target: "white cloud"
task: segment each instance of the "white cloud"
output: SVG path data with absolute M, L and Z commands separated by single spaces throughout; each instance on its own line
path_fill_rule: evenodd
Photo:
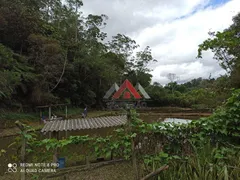
M 143 29 L 135 38 L 142 46 L 150 45 L 152 48 L 154 57 L 159 61 L 155 64 L 155 68 L 153 72 L 153 81 L 157 81 L 164 84 L 170 81 L 166 77 L 166 73 L 174 73 L 178 75 L 181 81 L 184 81 L 200 77 L 207 78 L 210 73 L 215 77 L 226 72 L 220 68 L 217 61 L 213 59 L 213 52 L 205 52 L 203 55 L 203 59 L 199 60 L 195 58 L 197 54 L 198 45 L 208 38 L 208 31 L 221 31 L 229 26 L 232 22 L 232 18 L 236 13 L 240 4 L 240 0 L 234 0 L 224 5 L 214 9 L 213 7 L 197 12 L 193 15 L 186 18 L 179 19 L 166 23 L 159 23 L 152 27 Z
M 160 22 L 170 21 L 179 17 L 184 16 L 192 12 L 197 6 L 205 4 L 208 0 L 147 0 L 87 0 L 82 2 L 84 5 L 82 10 L 86 14 L 90 13 L 97 14 L 105 14 L 109 16 L 108 25 L 104 30 L 108 33 L 110 37 L 118 33 L 124 33 L 133 36 L 144 28 L 153 26 Z
M 108 26 L 104 30 L 111 36 L 120 33 L 126 34 L 133 38 L 143 48 L 148 45 L 151 47 L 154 57 L 158 62 L 153 67 L 155 68 L 153 72 L 153 81 L 157 81 L 164 84 L 170 81 L 164 76 L 168 73 L 175 73 L 179 76 L 181 81 L 185 81 L 200 77 L 207 78 L 210 73 L 215 77 L 225 73 L 223 69 L 220 68 L 217 61 L 213 59 L 213 53 L 209 52 L 205 52 L 203 55 L 203 59 L 196 59 L 197 53 L 198 45 L 208 38 L 208 31 L 221 31 L 229 26 L 232 22 L 232 17 L 239 12 L 240 0 L 232 0 L 220 6 L 215 7 L 211 6 L 205 9 L 203 7 L 211 0 L 138 0 L 124 1 L 116 0 L 93 0 L 84 2 L 84 12 L 98 14 L 107 14 L 109 17 Z
M 190 81 L 194 76 L 195 78 L 202 77 L 207 78 L 211 73 L 211 77 L 216 77 L 224 73 L 224 70 L 220 68 L 213 69 L 216 67 L 212 66 L 204 66 L 203 63 L 200 62 L 200 60 L 198 60 L 193 62 L 188 63 L 176 64 L 163 65 L 156 67 L 152 73 L 153 75 L 153 82 L 161 82 L 162 85 L 166 84 L 170 81 L 167 77 L 168 72 L 169 73 L 173 73 L 176 74 L 179 79 L 178 78 L 177 82 L 183 82 Z

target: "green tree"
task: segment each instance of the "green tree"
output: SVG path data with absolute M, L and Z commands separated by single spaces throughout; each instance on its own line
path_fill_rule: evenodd
M 27 105 L 30 107 L 52 103 L 69 101 L 74 105 L 88 104 L 89 105 L 101 104 L 102 98 L 104 94 L 114 82 L 122 81 L 129 76 L 135 82 L 139 82 L 144 86 L 148 86 L 151 81 L 151 75 L 148 68 L 149 63 L 153 61 L 150 48 L 148 47 L 134 56 L 133 53 L 138 46 L 136 42 L 127 36 L 122 34 L 116 34 L 109 43 L 103 43 L 107 35 L 101 29 L 106 26 L 107 16 L 90 14 L 84 17 L 81 11 L 83 4 L 81 0 L 68 0 L 64 1 L 56 0 L 16 0 L 10 1 L 4 0 L 0 2 L 0 37 L 1 41 L 0 52 L 1 63 L 0 68 L 1 81 L 0 88 L 0 97 L 2 101 L 1 107 L 5 104 L 12 105 L 16 102 L 22 105 Z
M 203 42 L 199 47 L 198 52 L 198 57 L 202 59 L 202 51 L 210 50 L 215 53 L 214 54 L 214 58 L 218 60 L 222 68 L 226 70 L 228 74 L 229 74 L 232 81 L 232 85 L 235 87 L 240 87 L 240 80 L 239 76 L 240 68 L 239 69 L 240 63 L 240 53 L 239 49 L 240 39 L 240 20 L 239 22 L 240 17 L 240 13 L 238 13 L 233 19 L 233 24 L 228 28 L 222 32 L 211 32 L 209 33 L 211 37 Z

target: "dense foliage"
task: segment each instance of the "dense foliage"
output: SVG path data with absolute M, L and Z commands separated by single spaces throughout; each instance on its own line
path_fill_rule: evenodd
M 28 149 L 29 155 L 34 154 L 37 162 L 51 160 L 51 154 L 58 148 L 60 149 L 59 153 L 64 152 L 64 149 L 69 151 L 69 146 L 75 145 L 81 150 L 74 154 L 75 158 L 79 156 L 79 153 L 85 156 L 90 156 L 94 158 L 101 157 L 109 158 L 111 155 L 115 158 L 123 158 L 127 159 L 132 158 L 132 152 L 136 151 L 139 171 L 142 176 L 147 174 L 166 164 L 169 164 L 169 169 L 159 175 L 164 179 L 238 179 L 240 176 L 239 170 L 240 164 L 239 143 L 240 131 L 239 127 L 240 123 L 240 89 L 233 91 L 232 95 L 223 106 L 219 107 L 213 115 L 207 118 L 203 118 L 199 120 L 193 121 L 189 124 L 172 124 L 158 123 L 148 124 L 138 118 L 138 114 L 132 110 L 128 125 L 115 131 L 114 135 L 103 137 L 77 136 L 70 136 L 69 138 L 60 140 L 54 139 L 46 139 L 38 141 L 29 133 L 23 135 L 28 139 Z M 35 154 L 35 149 L 41 149 L 41 156 Z M 131 143 L 134 142 L 134 150 L 132 148 Z
M 120 83 L 126 78 L 132 79 L 133 83 L 140 82 L 143 86 L 148 86 L 151 81 L 151 76 L 147 67 L 148 63 L 155 61 L 151 54 L 151 50 L 148 46 L 134 55 L 132 51 L 139 47 L 136 42 L 125 35 L 121 34 L 112 37 L 112 41 L 106 42 L 107 34 L 100 30 L 106 25 L 107 15 L 96 15 L 90 14 L 84 17 L 81 12 L 82 0 L 76 0 L 58 1 L 44 0 L 23 1 L 15 0 L 12 1 L 4 0 L 0 2 L 0 70 L 0 107 L 16 107 L 21 109 L 24 106 L 32 107 L 49 103 L 65 102 L 69 102 L 74 105 L 86 104 L 90 105 L 95 104 L 100 104 L 104 94 L 114 82 Z
M 194 79 L 188 82 L 181 84 L 177 84 L 176 82 L 172 82 L 163 87 L 159 83 L 155 83 L 146 87 L 146 90 L 149 94 L 154 101 L 148 103 L 151 105 L 164 106 L 173 106 L 186 107 L 190 107 L 198 109 L 207 108 L 214 108 L 222 104 L 222 102 L 226 100 L 229 95 L 230 90 L 229 87 L 229 80 L 227 76 L 222 76 L 216 79 L 210 77 L 209 79 L 201 79 L 203 78 Z
M 235 88 L 239 88 L 240 86 L 240 50 L 240 13 L 238 13 L 233 19 L 233 24 L 228 28 L 222 32 L 209 32 L 210 38 L 206 40 L 200 45 L 199 46 L 198 53 L 198 57 L 202 59 L 202 52 L 207 50 L 211 50 L 214 54 L 214 58 L 219 61 L 220 64 L 222 68 L 223 68 L 227 71 L 231 81 L 231 85 L 235 87 Z
M 169 106 L 169 105 L 186 107 L 207 108 L 211 108 L 215 107 L 228 97 L 229 87 L 239 87 L 239 13 L 234 19 L 234 24 L 223 32 L 211 33 L 212 38 L 205 41 L 199 48 L 199 58 L 202 54 L 202 51 L 212 49 L 223 68 L 227 70 L 229 74 L 216 79 L 211 78 L 207 79 L 203 79 L 199 78 L 183 84 L 177 84 L 176 79 L 177 75 L 169 73 L 169 78 L 171 82 L 164 87 L 157 83 L 151 84 L 151 77 L 150 70 L 148 65 L 156 60 L 152 56 L 150 47 L 148 46 L 137 52 L 136 51 L 139 46 L 134 40 L 123 34 L 117 34 L 112 37 L 110 41 L 106 40 L 107 34 L 101 30 L 106 26 L 108 17 L 104 14 L 100 15 L 85 15 L 80 11 L 84 3 L 80 0 L 68 0 L 64 1 L 58 0 L 54 1 L 50 0 L 35 0 L 31 1 L 25 0 L 2 0 L 0 3 L 0 109 L 17 109 L 22 111 L 24 107 L 32 108 L 37 105 L 54 104 L 61 102 L 66 102 L 76 106 L 85 104 L 103 106 L 102 99 L 105 93 L 111 86 L 115 82 L 120 85 L 127 77 L 134 85 L 138 82 L 143 86 L 150 95 L 152 99 L 152 106 L 159 105 Z

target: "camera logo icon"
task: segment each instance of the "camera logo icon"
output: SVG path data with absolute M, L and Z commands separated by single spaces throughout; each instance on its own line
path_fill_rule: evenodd
M 9 163 L 8 166 L 8 172 L 17 172 L 17 164 L 15 163 Z

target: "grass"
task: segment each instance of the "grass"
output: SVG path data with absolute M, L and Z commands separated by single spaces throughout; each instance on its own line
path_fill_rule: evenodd
M 40 112 L 32 113 L 28 113 L 20 112 L 22 113 L 16 112 L 4 112 L 0 114 L 0 120 L 8 120 L 12 121 L 17 120 L 26 120 L 30 121 L 39 120 L 40 116 Z M 88 116 L 91 117 L 101 116 L 110 115 L 114 115 L 118 114 L 119 111 L 104 111 L 88 110 Z M 83 109 L 79 108 L 69 108 L 67 111 L 67 116 L 68 118 L 72 118 L 81 117 L 83 112 Z M 65 117 L 65 109 L 52 109 L 52 114 L 54 114 L 59 117 Z M 48 117 L 48 111 L 44 110 L 46 111 L 42 111 L 42 115 L 46 117 Z
M 0 121 L 14 121 L 18 120 L 23 121 L 38 121 L 40 118 L 40 112 L 33 112 L 29 113 L 19 112 L 4 111 L 0 112 Z M 156 110 L 159 113 L 168 113 L 169 115 L 169 112 L 174 113 L 172 112 L 190 113 L 187 111 L 192 111 L 191 109 L 172 107 L 162 107 Z M 91 117 L 96 117 L 110 115 L 115 115 L 119 114 L 119 111 L 98 111 L 90 109 L 88 111 L 88 116 Z M 83 112 L 83 109 L 81 108 L 71 107 L 72 108 L 68 108 L 68 118 L 79 118 Z M 52 109 L 52 113 L 60 117 L 65 117 L 65 107 L 53 107 Z M 43 108 L 42 115 L 44 115 L 46 117 L 48 117 L 48 110 L 46 107 L 44 110 Z M 152 109 L 151 111 L 153 113 L 154 113 Z M 139 113 L 141 110 L 140 108 Z M 149 116 L 149 113 L 145 113 L 148 114 Z
M 17 121 L 15 120 L 32 121 L 38 121 L 40 117 L 40 112 L 34 112 L 28 113 L 22 112 L 2 111 L 0 114 L 0 120 Z M 83 109 L 79 108 L 69 108 L 68 111 L 68 115 L 69 117 L 80 116 L 83 111 Z M 65 117 L 65 109 L 60 108 L 56 109 L 57 108 L 52 108 L 52 113 L 58 116 L 60 116 Z M 42 114 L 46 117 L 48 117 L 48 111 L 45 107 L 44 111 L 42 111 Z
M 39 115 L 35 113 L 25 113 L 9 112 L 3 112 L 5 113 L 1 113 L 0 116 L 0 120 L 12 120 L 10 121 L 17 120 L 35 120 L 39 119 Z
M 22 122 L 37 122 L 35 121 L 39 120 L 39 115 L 38 115 L 35 113 L 26 113 L 10 112 L 4 112 L 0 114 L 0 129 L 11 128 L 15 127 L 15 125 L 16 124 L 12 123 L 18 120 Z

